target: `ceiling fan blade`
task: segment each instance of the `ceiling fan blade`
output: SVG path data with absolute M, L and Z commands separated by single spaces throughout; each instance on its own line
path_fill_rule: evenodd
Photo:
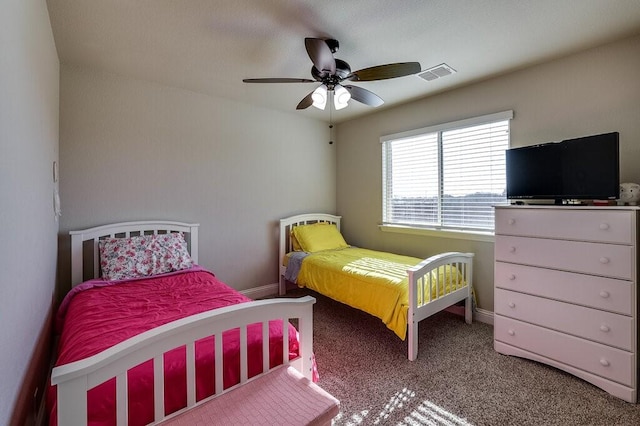
M 384 100 L 372 92 L 362 88 L 356 86 L 348 85 L 342 85 L 347 89 L 351 95 L 351 99 L 355 100 L 369 106 L 377 107 L 383 104 Z
M 312 97 L 313 93 L 314 92 L 311 92 L 304 98 L 299 103 L 296 108 L 298 110 L 305 109 L 312 105 L 313 103 Z
M 243 82 L 248 83 L 309 83 L 309 82 L 313 83 L 317 82 L 315 80 L 298 78 L 255 78 L 251 79 L 243 79 Z
M 381 80 L 395 78 L 418 73 L 421 71 L 421 65 L 417 62 L 408 62 L 404 63 L 396 63 L 376 66 L 356 71 L 352 73 L 346 78 L 354 81 L 366 81 Z
M 331 76 L 336 72 L 336 63 L 331 50 L 325 40 L 316 38 L 305 38 L 305 46 L 308 54 L 315 67 L 321 72 L 328 72 Z

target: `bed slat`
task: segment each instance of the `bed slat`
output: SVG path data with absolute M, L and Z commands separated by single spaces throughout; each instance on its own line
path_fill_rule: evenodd
M 127 372 L 123 372 L 116 376 L 116 418 L 117 424 L 127 424 L 128 420 L 128 407 L 127 388 L 128 384 L 127 379 Z
M 282 318 L 283 326 L 282 332 L 283 340 L 283 356 L 282 363 L 284 364 L 288 364 L 289 362 L 289 334 L 288 319 L 286 318 Z
M 196 400 L 196 382 L 195 377 L 196 373 L 195 368 L 195 342 L 193 341 L 186 345 L 186 369 L 187 405 L 191 405 L 195 404 Z
M 262 343 L 263 365 L 263 371 L 268 371 L 270 362 L 269 355 L 270 357 L 269 334 L 269 322 L 262 322 Z
M 165 408 L 164 407 L 164 355 L 161 354 L 153 358 L 154 378 L 154 416 L 156 422 L 165 417 L 164 416 Z
M 100 240 L 97 239 L 93 240 L 93 276 L 95 277 L 99 277 L 100 275 L 99 254 L 99 241 Z
M 299 339 L 300 346 L 303 347 L 313 346 L 313 315 L 308 315 L 303 317 L 299 317 L 298 323 Z M 295 361 L 301 364 L 296 368 L 309 378 L 313 376 L 313 352 L 305 352 L 305 355 Z
M 216 360 L 215 365 L 215 394 L 221 394 L 223 391 L 223 369 L 224 361 L 225 360 L 221 359 L 223 351 L 222 348 L 222 333 L 216 333 L 214 338 L 215 340 L 215 356 Z
M 240 381 L 243 382 L 247 380 L 248 376 L 247 338 L 247 328 L 247 326 L 240 327 Z

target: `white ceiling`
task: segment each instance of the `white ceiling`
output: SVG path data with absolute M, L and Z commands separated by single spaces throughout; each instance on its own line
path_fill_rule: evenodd
M 429 95 L 631 35 L 640 33 L 640 0 L 216 0 L 46 0 L 61 64 L 82 66 L 130 77 L 328 121 L 330 112 L 311 108 L 301 111 L 294 110 L 299 101 L 316 87 L 316 83 L 294 84 L 245 84 L 243 78 L 281 77 L 310 78 L 311 63 L 304 46 L 304 37 L 329 37 L 338 39 L 341 47 L 334 57 L 347 61 L 354 70 L 387 63 L 417 61 L 425 69 L 444 63 L 457 70 L 455 74 L 430 82 L 411 76 L 381 81 L 355 83 L 381 96 L 386 101 L 379 109 Z M 335 123 L 371 112 L 373 108 L 352 101 L 346 109 L 331 112 Z

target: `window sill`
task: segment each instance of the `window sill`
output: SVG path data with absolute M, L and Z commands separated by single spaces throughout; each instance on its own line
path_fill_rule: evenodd
M 488 242 L 494 242 L 495 238 L 493 232 L 471 231 L 466 231 L 462 230 L 458 231 L 452 230 L 444 230 L 432 228 L 425 228 L 397 225 L 390 225 L 379 225 L 379 229 L 384 232 L 429 236 L 444 238 Z

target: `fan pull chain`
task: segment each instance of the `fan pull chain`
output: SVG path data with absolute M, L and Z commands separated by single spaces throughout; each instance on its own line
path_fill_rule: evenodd
M 329 130 L 329 143 L 330 145 L 333 144 L 333 133 L 332 112 L 333 108 L 332 107 L 332 102 L 329 102 L 329 111 L 330 115 Z

